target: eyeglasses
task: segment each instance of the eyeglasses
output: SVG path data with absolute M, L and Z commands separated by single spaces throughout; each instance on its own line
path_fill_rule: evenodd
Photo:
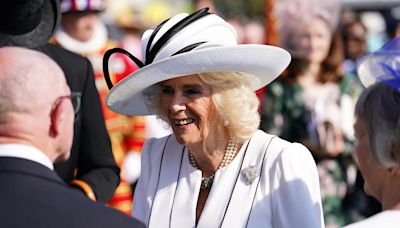
M 74 113 L 75 115 L 79 112 L 81 104 L 81 97 L 82 93 L 80 92 L 71 92 L 71 94 L 69 95 L 61 96 L 56 99 L 55 103 L 56 103 L 62 99 L 70 99 L 72 103 L 74 109 Z

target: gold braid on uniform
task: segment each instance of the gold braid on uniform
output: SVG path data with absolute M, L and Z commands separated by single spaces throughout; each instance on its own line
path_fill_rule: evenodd
M 86 196 L 90 199 L 94 201 L 96 201 L 96 197 L 95 194 L 90 186 L 85 182 L 84 181 L 75 179 L 76 180 L 71 181 L 70 184 L 75 187 L 77 187 L 84 192 Z

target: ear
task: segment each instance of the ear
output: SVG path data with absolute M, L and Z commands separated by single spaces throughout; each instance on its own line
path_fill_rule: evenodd
M 388 169 L 388 171 L 390 175 L 391 176 L 395 176 L 400 175 L 400 171 L 399 166 L 400 165 L 396 164 L 395 165 Z
M 400 143 L 396 141 L 393 141 L 390 146 L 390 155 L 393 160 L 394 162 L 395 160 L 395 164 L 390 168 L 388 170 L 391 176 L 396 175 L 400 175 L 400 168 L 399 164 L 400 160 L 398 156 L 398 151 L 400 148 Z
M 61 124 L 64 118 L 64 116 L 63 107 L 65 103 L 65 99 L 62 99 L 58 102 L 57 102 L 52 111 L 50 115 L 51 120 L 50 131 L 50 136 L 54 138 L 58 136 L 60 133 L 62 129 L 61 128 Z

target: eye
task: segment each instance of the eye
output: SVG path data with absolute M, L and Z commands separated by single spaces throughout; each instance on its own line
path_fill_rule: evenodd
M 164 95 L 173 95 L 174 93 L 174 91 L 171 87 L 167 86 L 161 86 L 161 93 Z
M 184 89 L 183 94 L 186 96 L 194 96 L 201 95 L 202 93 L 202 91 L 200 89 L 196 88 L 186 88 L 188 89 Z
M 322 39 L 326 38 L 327 36 L 326 35 L 322 33 L 318 33 L 317 36 L 317 38 Z

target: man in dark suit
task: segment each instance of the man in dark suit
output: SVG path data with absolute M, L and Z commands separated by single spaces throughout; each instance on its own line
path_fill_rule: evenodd
M 36 51 L 19 47 L 1 47 L 0 52 L 0 211 L 0 227 L 108 227 L 145 227 L 141 223 L 115 210 L 96 202 L 91 201 L 76 191 L 68 187 L 56 174 L 53 170 L 53 163 L 59 161 L 65 161 L 70 155 L 73 137 L 74 112 L 78 111 L 79 105 L 73 106 L 80 94 L 71 92 L 60 67 L 46 55 Z
M 25 0 L 19 1 L 7 0 L 1 2 L 0 13 L 0 46 L 20 46 L 39 50 L 47 54 L 60 65 L 65 74 L 68 84 L 72 91 L 82 93 L 81 104 L 81 110 L 77 113 L 74 128 L 73 144 L 70 159 L 62 163 L 55 165 L 55 169 L 64 181 L 69 182 L 83 192 L 90 198 L 104 203 L 111 198 L 119 182 L 119 169 L 114 160 L 111 149 L 111 144 L 105 126 L 99 98 L 94 82 L 92 67 L 88 60 L 63 49 L 46 43 L 58 26 L 61 14 L 58 0 Z

